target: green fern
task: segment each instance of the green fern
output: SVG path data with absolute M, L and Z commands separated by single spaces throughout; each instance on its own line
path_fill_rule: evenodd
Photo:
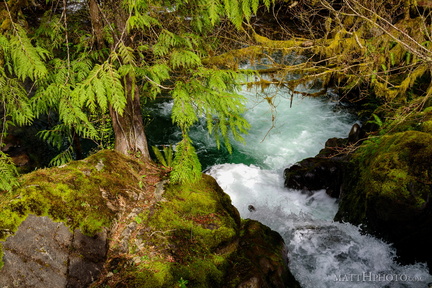
M 24 81 L 27 77 L 33 80 L 40 78 L 42 78 L 48 74 L 48 71 L 45 65 L 44 61 L 51 56 L 48 50 L 46 50 L 41 47 L 34 47 L 29 39 L 25 30 L 17 24 L 14 24 L 14 34 L 10 36 L 9 44 L 10 48 L 9 53 L 10 59 L 13 64 L 13 71 L 20 79 Z
M 156 146 L 152 146 L 152 149 L 157 159 L 163 166 L 168 167 L 172 167 L 173 165 L 173 159 L 174 151 L 172 145 L 164 145 L 162 151 L 157 147 Z
M 136 14 L 130 16 L 127 21 L 127 25 L 126 26 L 129 32 L 133 29 L 143 29 L 148 28 L 152 26 L 160 26 L 160 24 L 158 20 L 144 13 L 134 13 Z
M 378 115 L 374 114 L 371 115 L 373 116 L 374 120 L 371 120 L 367 122 L 370 123 L 378 125 L 380 127 L 384 126 L 383 125 L 383 123 L 381 119 Z
M 185 68 L 194 68 L 200 65 L 201 65 L 201 60 L 199 56 L 195 53 L 191 51 L 180 49 L 173 51 L 170 56 L 170 63 L 174 69 L 182 67 Z
M 9 120 L 14 124 L 20 126 L 27 125 L 31 124 L 34 118 L 34 114 L 26 92 L 22 84 L 22 82 L 15 78 L 10 78 L 6 76 L 6 74 L 2 68 L 0 68 L 0 102 L 4 104 L 2 106 L 5 119 L 3 120 Z M 7 126 L 4 126 L 3 129 L 7 131 Z M 9 124 L 9 121 L 4 124 Z
M 0 191 L 3 190 L 10 191 L 15 187 L 19 185 L 18 178 L 17 180 L 18 172 L 15 166 L 9 157 L 4 153 L 0 150 Z
M 195 182 L 201 178 L 201 165 L 198 158 L 192 143 L 191 139 L 185 134 L 182 141 L 178 143 L 177 148 L 173 162 L 173 169 L 170 175 L 170 178 L 173 183 L 191 183 Z

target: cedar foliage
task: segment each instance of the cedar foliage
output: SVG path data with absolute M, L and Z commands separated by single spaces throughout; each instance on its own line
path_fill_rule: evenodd
M 351 97 L 356 93 L 358 94 L 354 101 L 376 98 L 386 105 L 392 106 L 403 105 L 413 98 L 419 97 L 423 98 L 415 108 L 421 110 L 432 97 L 432 84 L 425 85 L 431 77 L 432 57 L 430 28 L 432 19 L 432 9 L 422 2 L 410 0 L 381 0 L 377 1 L 341 0 L 307 0 L 303 1 L 277 1 L 269 17 L 274 18 L 279 25 L 279 29 L 273 33 L 261 34 L 251 24 L 251 33 L 255 41 L 255 46 L 237 50 L 229 51 L 224 55 L 211 58 L 206 61 L 218 65 L 229 60 L 239 62 L 250 58 L 253 53 L 254 58 L 265 57 L 272 63 L 272 69 L 261 69 L 260 73 L 272 73 L 275 79 L 285 79 L 276 82 L 287 87 L 296 93 L 304 94 L 299 87 L 304 84 L 319 80 L 322 87 L 321 93 L 308 94 L 312 96 L 322 95 L 328 85 L 338 87 L 342 93 Z M 284 55 L 295 54 L 304 57 L 304 62 L 277 63 L 269 56 L 279 52 Z M 303 77 L 285 77 L 289 74 L 297 74 Z
M 48 117 L 51 122 L 47 129 L 39 132 L 40 137 L 58 149 L 60 153 L 51 161 L 51 165 L 60 165 L 73 159 L 75 154 L 73 142 L 74 137 L 91 139 L 99 143 L 106 138 L 106 129 L 112 127 L 105 122 L 107 118 L 117 115 L 126 117 L 126 106 L 133 102 L 128 98 L 138 94 L 143 104 L 163 93 L 168 93 L 174 100 L 172 120 L 181 128 L 183 136 L 174 159 L 172 177 L 175 182 L 194 181 L 200 177 L 200 166 L 188 133 L 190 128 L 202 115 L 206 118 L 209 132 L 215 136 L 219 144 L 223 142 L 230 150 L 229 137 L 241 140 L 241 134 L 246 132 L 248 125 L 241 115 L 243 108 L 242 98 L 237 91 L 242 74 L 234 70 L 221 70 L 215 67 L 204 65 L 202 59 L 215 52 L 219 42 L 211 35 L 216 27 L 231 22 L 234 27 L 241 28 L 243 22 L 255 14 L 261 4 L 259 0 L 195 0 L 191 1 L 133 0 L 113 1 L 109 0 L 68 3 L 64 1 L 31 1 L 16 0 L 5 2 L 0 8 L 0 92 L 2 128 L 2 138 L 8 131 L 8 125 L 30 125 L 35 118 Z M 9 189 L 16 183 L 13 177 L 14 171 L 3 152 L 1 156 L 0 177 L 7 182 L 0 182 L 0 190 Z M 271 0 L 263 0 L 264 6 L 269 7 Z

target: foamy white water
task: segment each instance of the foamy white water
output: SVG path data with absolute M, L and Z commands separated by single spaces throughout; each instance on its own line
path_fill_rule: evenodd
M 332 137 L 346 137 L 354 121 L 346 112 L 333 112 L 334 105 L 320 99 L 295 97 L 291 109 L 289 105 L 290 99 L 282 95 L 274 101 L 276 108 L 272 111 L 267 102 L 255 97 L 255 92 L 245 92 L 249 99 L 249 109 L 245 116 L 253 126 L 244 144 L 235 143 L 235 149 L 258 160 L 256 165 L 232 164 L 228 163 L 213 166 L 208 173 L 213 176 L 224 190 L 231 198 L 243 218 L 249 218 L 257 220 L 277 231 L 282 235 L 289 249 L 290 269 L 302 286 L 306 288 L 343 287 L 426 287 L 432 280 L 425 263 L 403 266 L 394 262 L 395 252 L 391 246 L 369 235 L 362 235 L 358 227 L 345 223 L 337 223 L 332 220 L 337 211 L 337 202 L 322 191 L 309 195 L 293 190 L 286 189 L 283 185 L 283 169 L 306 157 L 314 156 L 323 148 L 326 140 Z M 275 127 L 271 129 L 272 125 L 272 112 L 276 117 Z M 255 207 L 253 212 L 248 209 L 249 205 Z

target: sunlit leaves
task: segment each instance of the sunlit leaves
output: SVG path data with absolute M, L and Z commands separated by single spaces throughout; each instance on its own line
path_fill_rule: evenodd
M 135 14 L 130 16 L 127 21 L 126 26 L 129 32 L 133 29 L 143 29 L 148 28 L 154 25 L 156 26 L 160 26 L 160 24 L 157 19 L 153 18 L 146 14 L 141 13 L 137 13 Z
M 176 50 L 171 54 L 170 61 L 171 64 L 174 69 L 183 67 L 184 68 L 192 68 L 200 65 L 201 63 L 201 59 L 198 55 L 191 51 L 179 49 L 180 50 Z
M 101 65 L 97 64 L 90 72 L 86 79 L 80 83 L 78 83 L 71 93 L 72 99 L 84 107 L 88 108 L 93 113 L 100 112 L 102 113 L 107 112 L 109 103 L 117 112 L 122 113 L 126 104 L 126 100 L 124 90 L 119 73 L 113 66 L 111 63 L 106 62 Z
M 49 52 L 41 47 L 34 47 L 31 42 L 26 33 L 19 25 L 15 25 L 15 33 L 9 37 L 9 55 L 5 55 L 5 59 L 9 56 L 12 64 L 13 71 L 8 71 L 16 74 L 21 80 L 25 80 L 27 77 L 34 81 L 35 80 L 44 77 L 48 72 L 44 62 L 50 55 Z
M 113 51 L 111 55 L 114 61 L 117 60 L 122 61 L 120 62 L 124 65 L 130 64 L 136 66 L 136 58 L 134 54 L 134 49 L 131 47 L 126 46 L 123 42 L 119 42 L 117 51 Z

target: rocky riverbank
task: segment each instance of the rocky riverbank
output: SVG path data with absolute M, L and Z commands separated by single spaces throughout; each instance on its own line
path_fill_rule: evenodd
M 290 188 L 301 189 L 310 193 L 316 190 L 327 189 L 328 194 L 339 199 L 339 210 L 335 217 L 336 221 L 348 222 L 361 227 L 363 231 L 371 234 L 393 244 L 397 251 L 398 259 L 401 263 L 427 262 L 431 271 L 432 248 L 430 244 L 432 240 L 430 230 L 432 222 L 432 206 L 430 200 L 432 193 L 432 152 L 430 144 L 432 140 L 431 125 L 432 121 L 432 109 L 426 108 L 420 112 L 414 113 L 397 123 L 390 121 L 359 142 L 354 143 L 348 139 L 331 139 L 326 143 L 326 147 L 316 157 L 305 159 L 285 170 L 285 185 Z

